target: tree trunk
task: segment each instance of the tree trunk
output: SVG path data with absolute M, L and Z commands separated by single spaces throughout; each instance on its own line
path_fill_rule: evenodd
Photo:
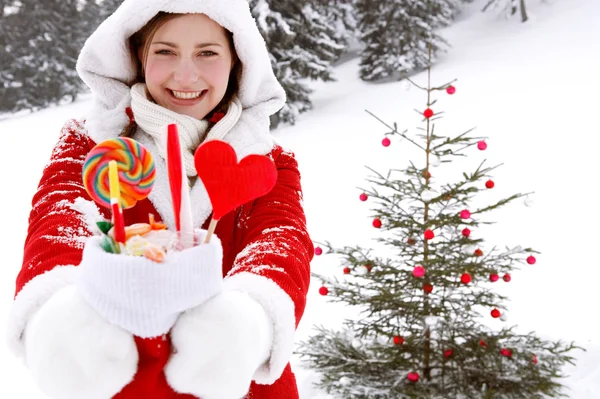
M 528 19 L 528 17 L 526 9 L 525 0 L 520 0 L 520 6 L 522 22 L 526 22 Z

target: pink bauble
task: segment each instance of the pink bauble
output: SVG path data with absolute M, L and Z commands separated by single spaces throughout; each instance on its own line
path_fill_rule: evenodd
M 536 258 L 533 256 L 529 256 L 526 261 L 527 261 L 528 264 L 532 265 L 536 263 Z
M 463 219 L 469 219 L 471 216 L 471 214 L 469 210 L 462 210 L 460 213 L 460 217 Z
M 359 197 L 362 202 L 367 201 L 368 197 L 368 195 L 364 193 L 361 193 Z
M 418 382 L 419 378 L 419 374 L 416 372 L 410 372 L 407 377 L 409 381 L 414 383 Z
M 391 140 L 387 137 L 382 140 L 382 144 L 385 148 L 386 147 L 390 146 L 391 142 Z
M 486 142 L 484 141 L 479 141 L 477 144 L 477 148 L 482 151 L 485 150 L 486 150 L 487 146 Z
M 489 278 L 491 282 L 495 282 L 499 280 L 499 275 L 497 274 L 490 274 Z
M 451 85 L 447 87 L 446 92 L 451 95 L 452 95 L 456 92 L 456 88 L 453 86 Z
M 319 256 L 319 254 L 320 256 L 323 252 L 322 248 L 318 247 L 315 247 L 314 251 L 315 255 Z
M 462 235 L 465 237 L 469 237 L 471 233 L 470 229 L 466 228 L 462 230 Z
M 413 270 L 412 275 L 417 278 L 421 278 L 425 275 L 425 271 L 424 267 L 420 266 L 416 266 Z

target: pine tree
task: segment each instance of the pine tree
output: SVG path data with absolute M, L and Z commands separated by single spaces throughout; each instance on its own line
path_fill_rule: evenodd
M 525 22 L 529 19 L 526 8 L 526 0 L 488 0 L 482 11 L 486 11 L 489 9 L 499 8 L 503 9 L 507 16 L 512 16 L 520 12 L 521 22 Z
M 287 93 L 288 101 L 284 107 L 272 121 L 272 126 L 277 126 L 279 122 L 293 123 L 299 114 L 311 109 L 312 105 L 309 97 L 311 90 L 305 80 L 333 81 L 331 63 L 337 59 L 344 50 L 344 46 L 327 20 L 326 16 L 319 12 L 319 7 L 315 7 L 313 0 L 280 0 L 276 1 L 258 0 L 250 1 L 252 11 L 269 50 L 275 74 Z
M 360 309 L 360 318 L 346 320 L 344 329 L 337 331 L 318 326 L 316 333 L 300 346 L 299 352 L 309 368 L 322 374 L 320 387 L 337 398 L 374 399 L 418 398 L 537 399 L 562 396 L 561 369 L 566 362 L 574 362 L 570 352 L 577 347 L 573 344 L 544 340 L 533 333 L 521 334 L 512 327 L 493 329 L 487 323 L 497 318 L 504 320 L 506 298 L 493 290 L 498 280 L 510 281 L 512 273 L 523 264 L 535 264 L 536 251 L 530 248 L 487 248 L 480 227 L 490 223 L 485 215 L 527 195 L 515 194 L 490 203 L 481 199 L 480 193 L 495 186 L 490 174 L 496 167 L 487 167 L 484 161 L 458 181 L 446 183 L 438 180 L 432 172 L 433 166 L 447 165 L 487 147 L 485 139 L 471 135 L 471 130 L 453 137 L 440 134 L 434 127 L 441 115 L 432 96 L 441 92 L 454 93 L 452 82 L 432 88 L 429 77 L 425 87 L 414 84 L 426 93 L 427 105 L 421 115 L 424 125 L 419 134 L 410 135 L 386 124 L 391 131 L 381 143 L 387 147 L 391 142 L 390 138 L 401 137 L 418 148 L 423 158 L 402 169 L 391 169 L 385 174 L 374 171 L 368 182 L 374 186 L 360 194 L 362 201 L 375 201 L 373 226 L 381 230 L 376 240 L 382 248 L 368 249 L 358 246 L 335 248 L 328 242 L 324 243 L 325 252 L 340 258 L 346 278 L 329 278 L 315 275 L 324 282 L 319 292 L 334 301 Z M 318 246 L 316 255 L 324 251 Z
M 86 37 L 87 23 L 79 17 L 83 3 L 77 0 L 46 1 L 42 2 L 35 0 L 21 0 L 13 9 L 12 13 L 3 16 L 2 22 L 3 37 L 0 47 L 4 55 L 0 77 L 2 84 L 0 88 L 0 112 L 13 112 L 23 109 L 36 110 L 65 99 L 74 100 L 80 91 L 82 84 L 75 70 L 76 59 Z
M 389 78 L 399 78 L 424 69 L 428 64 L 428 44 L 433 46 L 434 55 L 447 48 L 449 44 L 435 31 L 450 24 L 454 16 L 460 9 L 461 0 L 358 0 L 357 5 L 358 22 L 364 47 L 361 55 L 360 70 L 360 77 L 366 81 L 374 81 Z

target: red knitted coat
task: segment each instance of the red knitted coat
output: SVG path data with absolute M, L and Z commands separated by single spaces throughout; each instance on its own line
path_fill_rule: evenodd
M 221 241 L 223 249 L 223 276 L 241 273 L 257 274 L 274 282 L 292 299 L 296 328 L 303 314 L 310 277 L 309 264 L 313 254 L 313 246 L 306 229 L 305 218 L 301 203 L 300 175 L 293 155 L 276 145 L 269 155 L 274 161 L 278 170 L 277 184 L 270 193 L 231 212 L 220 220 L 215 232 Z M 89 151 L 96 144 L 87 136 L 83 123 L 71 120 L 63 129 L 61 137 L 53 152 L 32 202 L 28 233 L 25 244 L 23 265 L 16 282 L 16 302 L 22 289 L 27 290 L 27 284 L 38 276 L 57 267 L 79 265 L 86 237 L 92 235 L 86 216 L 72 205 L 79 198 L 91 201 L 82 184 L 82 166 Z M 182 398 L 191 399 L 195 396 L 175 393 L 167 383 L 163 371 L 171 352 L 170 338 L 166 336 L 150 339 L 135 338 L 139 354 L 138 369 L 133 381 L 113 398 L 118 399 L 137 399 L 146 398 L 161 399 Z M 298 399 L 295 377 L 288 363 L 281 377 L 272 385 L 252 384 L 247 399 Z M 147 222 L 149 213 L 154 214 L 157 220 L 163 220 L 149 199 L 145 199 L 124 213 L 126 225 L 138 222 Z M 109 217 L 107 209 L 102 211 L 105 218 Z M 241 254 L 244 248 L 254 248 Z M 267 250 L 276 247 L 277 251 Z

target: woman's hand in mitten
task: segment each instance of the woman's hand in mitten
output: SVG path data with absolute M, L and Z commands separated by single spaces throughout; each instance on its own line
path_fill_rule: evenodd
M 57 399 L 104 399 L 111 398 L 133 379 L 137 369 L 138 353 L 132 334 L 108 322 L 90 307 L 72 284 L 58 291 L 32 316 L 24 331 L 25 361 L 40 389 L 50 397 Z
M 84 248 L 77 285 L 85 300 L 105 319 L 142 338 L 148 338 L 166 334 L 183 311 L 196 307 L 222 290 L 222 248 L 218 238 L 214 235 L 209 244 L 201 244 L 185 250 L 169 252 L 163 262 L 158 263 L 144 257 L 107 253 L 100 247 L 101 237 L 91 237 Z
M 247 393 L 254 375 L 258 368 L 268 360 L 272 344 L 273 329 L 272 322 L 260 304 L 245 293 L 232 290 L 226 290 L 199 306 L 182 314 L 171 331 L 171 338 L 174 351 L 165 369 L 167 381 L 176 392 L 191 394 L 206 399 L 240 399 Z

